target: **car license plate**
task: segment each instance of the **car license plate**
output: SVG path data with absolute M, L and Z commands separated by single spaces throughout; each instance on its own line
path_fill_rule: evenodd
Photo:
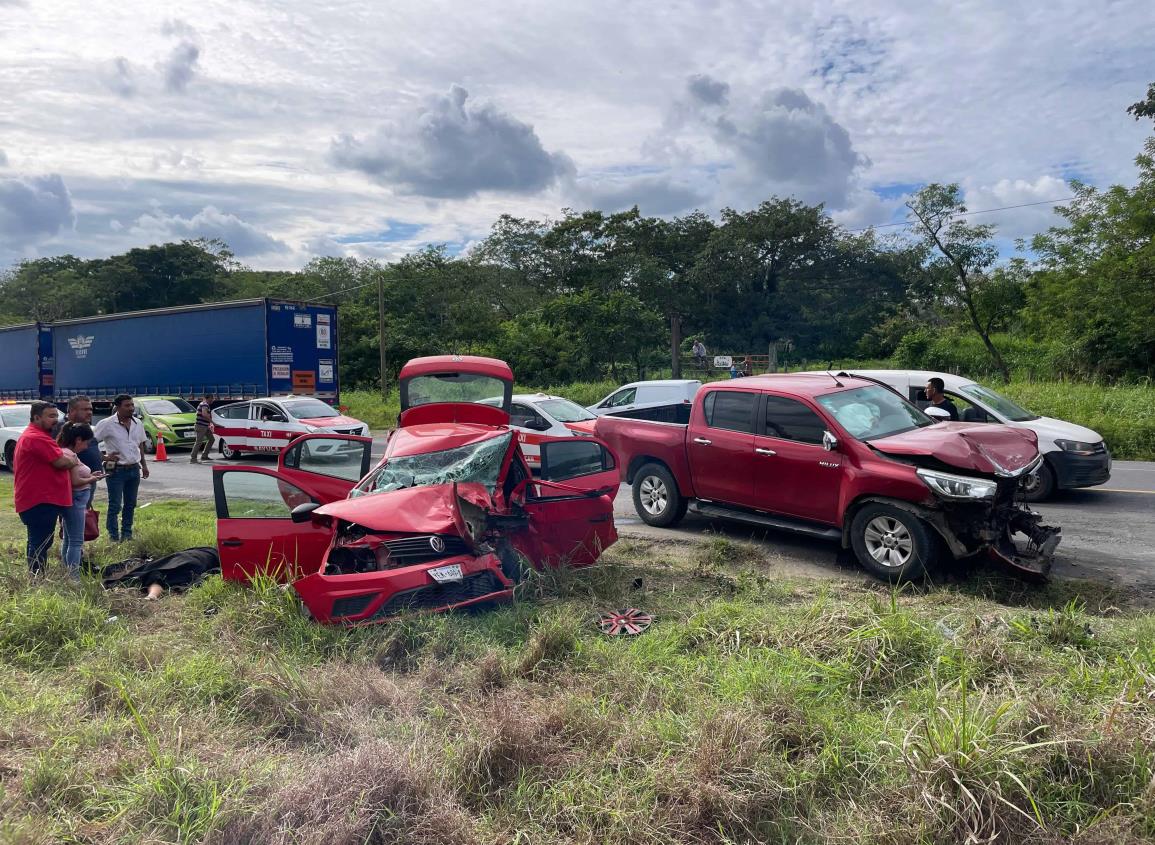
M 460 564 L 451 564 L 430 570 L 429 573 L 434 580 L 439 583 L 445 583 L 458 582 L 462 580 L 463 576 L 462 568 Z

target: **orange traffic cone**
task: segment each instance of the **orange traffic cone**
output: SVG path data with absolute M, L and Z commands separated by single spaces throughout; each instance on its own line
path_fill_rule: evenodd
M 154 461 L 157 462 L 164 462 L 168 461 L 167 451 L 163 437 L 158 434 L 156 440 L 156 445 Z

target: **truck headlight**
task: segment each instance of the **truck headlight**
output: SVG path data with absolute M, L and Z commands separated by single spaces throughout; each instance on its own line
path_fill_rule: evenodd
M 926 485 L 935 493 L 945 498 L 967 500 L 980 500 L 993 498 L 996 492 L 997 483 L 991 480 L 951 474 L 920 468 L 916 472 Z
M 1062 451 L 1077 455 L 1088 456 L 1095 454 L 1101 449 L 1101 442 L 1095 443 L 1058 439 L 1054 442 Z

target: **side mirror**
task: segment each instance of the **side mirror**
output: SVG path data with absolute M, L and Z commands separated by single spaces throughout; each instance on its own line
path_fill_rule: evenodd
M 933 405 L 924 409 L 924 413 L 933 419 L 937 422 L 942 421 L 949 421 L 950 417 L 950 413 L 946 410 Z
M 827 451 L 833 451 L 839 446 L 839 439 L 828 430 L 825 430 L 823 434 L 822 441 L 823 448 Z
M 306 502 L 294 507 L 291 512 L 291 518 L 292 522 L 297 524 L 306 523 L 311 520 L 313 512 L 317 510 L 321 505 L 315 502 Z
M 546 431 L 552 426 L 548 421 L 542 418 L 535 418 L 526 422 L 524 427 L 538 431 Z

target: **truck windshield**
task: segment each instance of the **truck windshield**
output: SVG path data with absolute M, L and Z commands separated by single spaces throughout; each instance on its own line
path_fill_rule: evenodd
M 556 420 L 562 423 L 596 420 L 597 417 L 572 401 L 565 399 L 551 399 L 537 403 L 537 407 Z
M 171 400 L 167 399 L 161 400 L 145 400 L 143 403 L 145 410 L 151 415 L 170 415 L 177 414 L 196 413 L 191 404 L 182 399 L 177 398 Z
M 374 493 L 454 482 L 474 482 L 483 484 L 491 493 L 495 492 L 500 470 L 512 438 L 512 431 L 483 441 L 453 449 L 395 458 L 372 472 L 351 491 L 350 498 Z
M 854 438 L 865 441 L 889 436 L 920 427 L 933 424 L 934 420 L 889 389 L 879 386 L 868 386 L 820 396 L 816 399 L 838 422 Z
M 310 399 L 287 402 L 282 402 L 283 406 L 289 415 L 296 419 L 309 419 L 333 417 L 340 416 L 339 411 L 319 400 Z
M 1021 422 L 1039 419 L 1038 415 L 1033 414 L 1005 397 L 990 389 L 976 383 L 959 386 L 958 391 L 968 398 L 988 407 L 1001 417 L 1011 421 Z

